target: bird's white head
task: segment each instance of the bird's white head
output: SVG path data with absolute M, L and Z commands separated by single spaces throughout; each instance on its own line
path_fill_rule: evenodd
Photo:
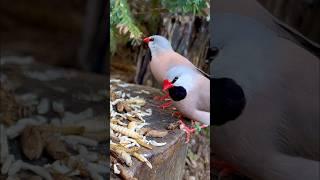
M 164 80 L 164 85 L 163 90 L 166 90 L 174 86 L 182 86 L 186 88 L 184 89 L 191 89 L 194 76 L 197 72 L 189 67 L 185 66 L 176 66 L 168 70 L 168 71 L 166 75 L 167 79 Z
M 149 49 L 150 47 L 151 55 L 154 56 L 164 52 L 173 51 L 173 49 L 170 42 L 164 37 L 159 35 L 154 35 L 149 37 L 148 37 L 143 40 L 146 44 L 147 42 Z

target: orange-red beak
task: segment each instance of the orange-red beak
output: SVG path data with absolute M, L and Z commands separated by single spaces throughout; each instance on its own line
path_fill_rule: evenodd
M 163 91 L 165 91 L 173 87 L 173 84 L 167 79 L 165 79 L 163 83 Z
M 146 37 L 148 38 L 144 38 L 143 41 L 148 44 L 150 41 L 150 37 Z

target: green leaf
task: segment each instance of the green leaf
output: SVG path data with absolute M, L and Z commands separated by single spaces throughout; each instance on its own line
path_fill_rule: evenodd
M 113 54 L 116 50 L 117 44 L 121 42 L 123 39 L 130 40 L 134 46 L 135 45 L 140 44 L 143 33 L 139 27 L 139 24 L 144 18 L 134 19 L 131 10 L 127 0 L 110 0 L 110 6 L 111 9 L 110 14 L 110 40 L 111 42 L 110 46 L 110 50 Z M 191 13 L 195 15 L 201 15 L 201 10 L 207 7 L 207 0 L 154 0 L 150 2 L 148 1 L 138 1 L 144 3 L 149 3 L 151 10 L 155 8 L 155 11 L 151 11 L 151 13 L 154 17 L 150 19 L 151 23 L 147 23 L 153 27 L 149 27 L 149 32 L 154 31 L 157 27 L 157 25 L 153 25 L 158 22 L 160 16 L 159 12 L 161 11 L 156 12 L 156 9 L 167 10 L 168 12 L 186 14 Z M 121 40 L 118 39 L 121 38 Z

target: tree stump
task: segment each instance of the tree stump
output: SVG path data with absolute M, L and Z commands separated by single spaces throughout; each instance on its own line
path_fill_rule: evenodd
M 185 142 L 185 133 L 179 129 L 169 130 L 167 135 L 162 138 L 150 138 L 160 142 L 166 142 L 167 144 L 161 147 L 155 147 L 151 150 L 144 149 L 141 153 L 146 155 L 146 157 L 150 162 L 154 168 L 151 169 L 144 163 L 137 160 L 138 159 L 133 158 L 133 166 L 128 169 L 133 175 L 135 177 L 139 179 L 162 180 L 171 180 L 182 179 L 187 149 L 187 145 Z M 172 116 L 170 108 L 163 110 L 159 108 L 161 102 L 153 100 L 154 96 L 163 95 L 159 90 L 151 87 L 131 84 L 127 87 L 121 87 L 116 85 L 116 91 L 122 91 L 125 93 L 130 93 L 130 96 L 133 97 L 138 96 L 146 100 L 147 104 L 143 107 L 147 109 L 150 108 L 152 109 L 152 115 L 144 117 L 147 123 L 150 123 L 149 127 L 153 129 L 161 130 L 165 130 L 169 124 L 178 121 L 178 119 Z M 111 179 L 120 179 L 113 173 L 111 173 Z M 150 94 L 140 93 L 135 92 L 141 92 L 141 90 L 150 92 Z

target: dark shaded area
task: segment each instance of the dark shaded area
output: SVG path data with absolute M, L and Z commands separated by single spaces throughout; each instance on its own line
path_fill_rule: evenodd
M 213 6 L 211 17 L 214 23 L 210 25 L 213 45 L 219 48 L 219 52 L 210 66 L 211 72 L 217 77 L 228 77 L 234 79 L 243 89 L 247 98 L 247 106 L 242 114 L 234 121 L 213 128 L 211 136 L 211 157 L 212 167 L 216 170 L 212 173 L 215 178 L 219 172 L 223 172 L 223 168 L 218 169 L 218 165 L 214 160 L 215 158 L 225 162 L 236 173 L 243 174 L 253 179 L 319 179 L 319 92 L 319 60 L 301 40 L 302 39 L 312 45 L 310 41 L 287 27 L 283 29 L 284 24 L 280 24 L 273 16 L 269 14 L 254 0 L 240 0 L 235 2 L 230 0 L 216 0 Z
M 246 102 L 245 95 L 241 86 L 236 83 L 233 79 L 227 78 L 215 78 L 211 79 L 211 80 L 214 85 L 214 86 L 210 87 L 213 89 L 213 101 L 211 105 L 213 107 L 213 111 L 211 111 L 211 115 L 213 116 L 212 123 L 214 125 L 222 125 L 229 121 L 235 120 L 235 119 L 239 117 L 245 107 Z
M 105 62 L 109 62 L 109 56 L 106 55 L 109 53 L 109 47 L 110 47 L 109 43 L 110 39 L 109 35 L 110 33 L 109 22 L 109 5 L 108 1 L 102 0 L 91 0 L 87 2 L 86 15 L 83 28 L 82 43 L 81 47 L 80 47 L 78 59 L 81 65 L 81 69 L 92 71 L 98 73 L 107 73 L 109 70 L 109 64 Z
M 8 0 L 0 0 L 0 32 L 1 56 L 8 55 L 24 55 L 33 56 L 36 61 L 58 66 L 78 69 L 100 73 L 106 73 L 107 57 L 109 38 L 108 18 L 109 12 L 108 1 L 98 0 L 87 1 L 83 0 L 77 1 L 49 1 L 29 0 L 31 1 L 16 0 L 12 1 Z
M 40 103 L 32 105 L 36 107 L 36 111 L 25 117 L 17 117 L 13 114 L 19 111 L 19 108 L 14 109 L 8 109 L 10 113 L 7 113 L 7 116 L 1 116 L 0 122 L 3 123 L 3 118 L 7 118 L 11 117 L 11 120 L 17 123 L 23 118 L 28 118 L 36 120 L 39 116 L 46 119 L 46 125 L 52 125 L 60 128 L 67 127 L 80 127 L 85 120 L 93 127 L 84 126 L 85 130 L 80 134 L 73 134 L 88 138 L 99 142 L 97 146 L 87 146 L 88 150 L 95 153 L 100 156 L 100 160 L 106 163 L 105 167 L 108 171 L 109 157 L 105 155 L 109 154 L 109 135 L 106 125 L 106 114 L 109 104 L 105 102 L 108 94 L 104 84 L 105 82 L 105 77 L 99 75 L 86 73 L 81 72 L 56 68 L 47 65 L 35 63 L 29 63 L 22 65 L 16 64 L 12 62 L 7 62 L 1 66 L 1 77 L 5 77 L 6 80 L 1 82 L 1 87 L 0 91 L 5 91 L 9 89 L 15 99 L 24 95 L 30 94 L 40 101 L 45 98 L 49 100 L 49 107 L 48 112 L 42 113 L 39 112 Z M 29 160 L 22 151 L 23 145 L 20 135 L 15 138 L 8 139 L 10 154 L 14 155 L 16 160 L 20 159 L 25 162 L 34 165 L 42 166 L 53 163 L 57 160 L 44 151 L 40 158 Z M 56 112 L 53 107 L 53 103 L 63 103 L 64 108 L 61 114 Z M 71 113 L 77 115 L 76 121 L 67 125 L 68 114 Z M 29 178 L 32 173 L 21 170 L 17 174 L 21 177 Z M 68 153 L 73 156 L 78 153 L 68 145 L 67 146 Z M 2 96 L 1 101 L 11 107 L 14 102 L 6 100 Z M 63 124 L 59 125 L 54 125 L 54 120 L 58 120 Z M 55 72 L 56 76 L 48 76 L 48 72 Z M 89 110 L 93 112 L 87 116 L 83 114 Z M 91 179 L 88 177 L 75 177 L 72 178 Z M 106 178 L 110 175 L 105 173 L 101 176 Z M 18 104 L 18 107 L 22 107 L 27 105 Z M 40 129 L 42 126 L 32 126 Z M 81 112 L 84 118 L 81 121 Z M 37 72 L 38 76 L 32 76 Z M 54 176 L 54 172 L 50 175 Z M 10 125 L 5 128 L 10 128 Z M 97 130 L 95 127 L 99 127 Z M 33 148 L 31 145 L 29 148 Z M 50 78 L 47 80 L 43 79 Z M 27 101 L 26 103 L 31 103 Z
M 319 22 L 320 18 L 320 0 L 258 0 L 265 8 L 275 16 L 291 27 L 295 29 L 309 39 L 316 42 L 316 43 L 320 44 L 320 26 Z
M 0 0 L 0 92 L 10 92 L 12 99 L 25 95 L 38 98 L 37 104 L 31 106 L 32 112 L 26 116 L 23 101 L 12 102 L 0 95 L 0 123 L 7 129 L 17 124 L 25 117 L 38 121 L 36 117 L 41 116 L 48 123 L 60 122 L 71 117 L 79 118 L 84 112 L 92 115 L 86 119 L 93 121 L 85 126 L 98 125 L 98 127 L 92 127 L 93 131 L 103 129 L 103 132 L 94 133 L 88 132 L 88 136 L 98 136 L 100 144 L 95 147 L 88 147 L 88 151 L 97 152 L 100 159 L 106 163 L 103 171 L 107 172 L 102 175 L 103 179 L 107 179 L 109 170 L 108 156 L 109 152 L 109 123 L 106 123 L 109 112 L 109 103 L 107 103 L 109 84 L 109 1 L 101 0 L 74 0 L 66 1 L 32 0 L 28 1 L 18 0 Z M 44 152 L 39 160 L 28 160 L 23 154 L 20 146 L 20 139 L 8 138 L 10 149 L 9 155 L 13 155 L 16 160 L 20 159 L 34 165 L 43 165 L 54 161 Z M 61 114 L 53 111 L 53 102 L 65 104 Z M 20 171 L 21 179 L 31 179 L 29 171 Z M 46 103 L 40 108 L 41 103 L 44 98 Z M 2 168 L 4 160 L 2 158 L 0 167 Z M 76 127 L 80 121 L 71 125 Z M 44 113 L 40 111 L 47 111 L 49 105 L 49 112 Z M 53 179 L 63 179 L 63 177 L 56 177 Z M 6 172 L 0 179 L 7 176 Z M 89 176 L 81 179 L 90 179 Z M 36 146 L 30 145 L 30 149 Z

